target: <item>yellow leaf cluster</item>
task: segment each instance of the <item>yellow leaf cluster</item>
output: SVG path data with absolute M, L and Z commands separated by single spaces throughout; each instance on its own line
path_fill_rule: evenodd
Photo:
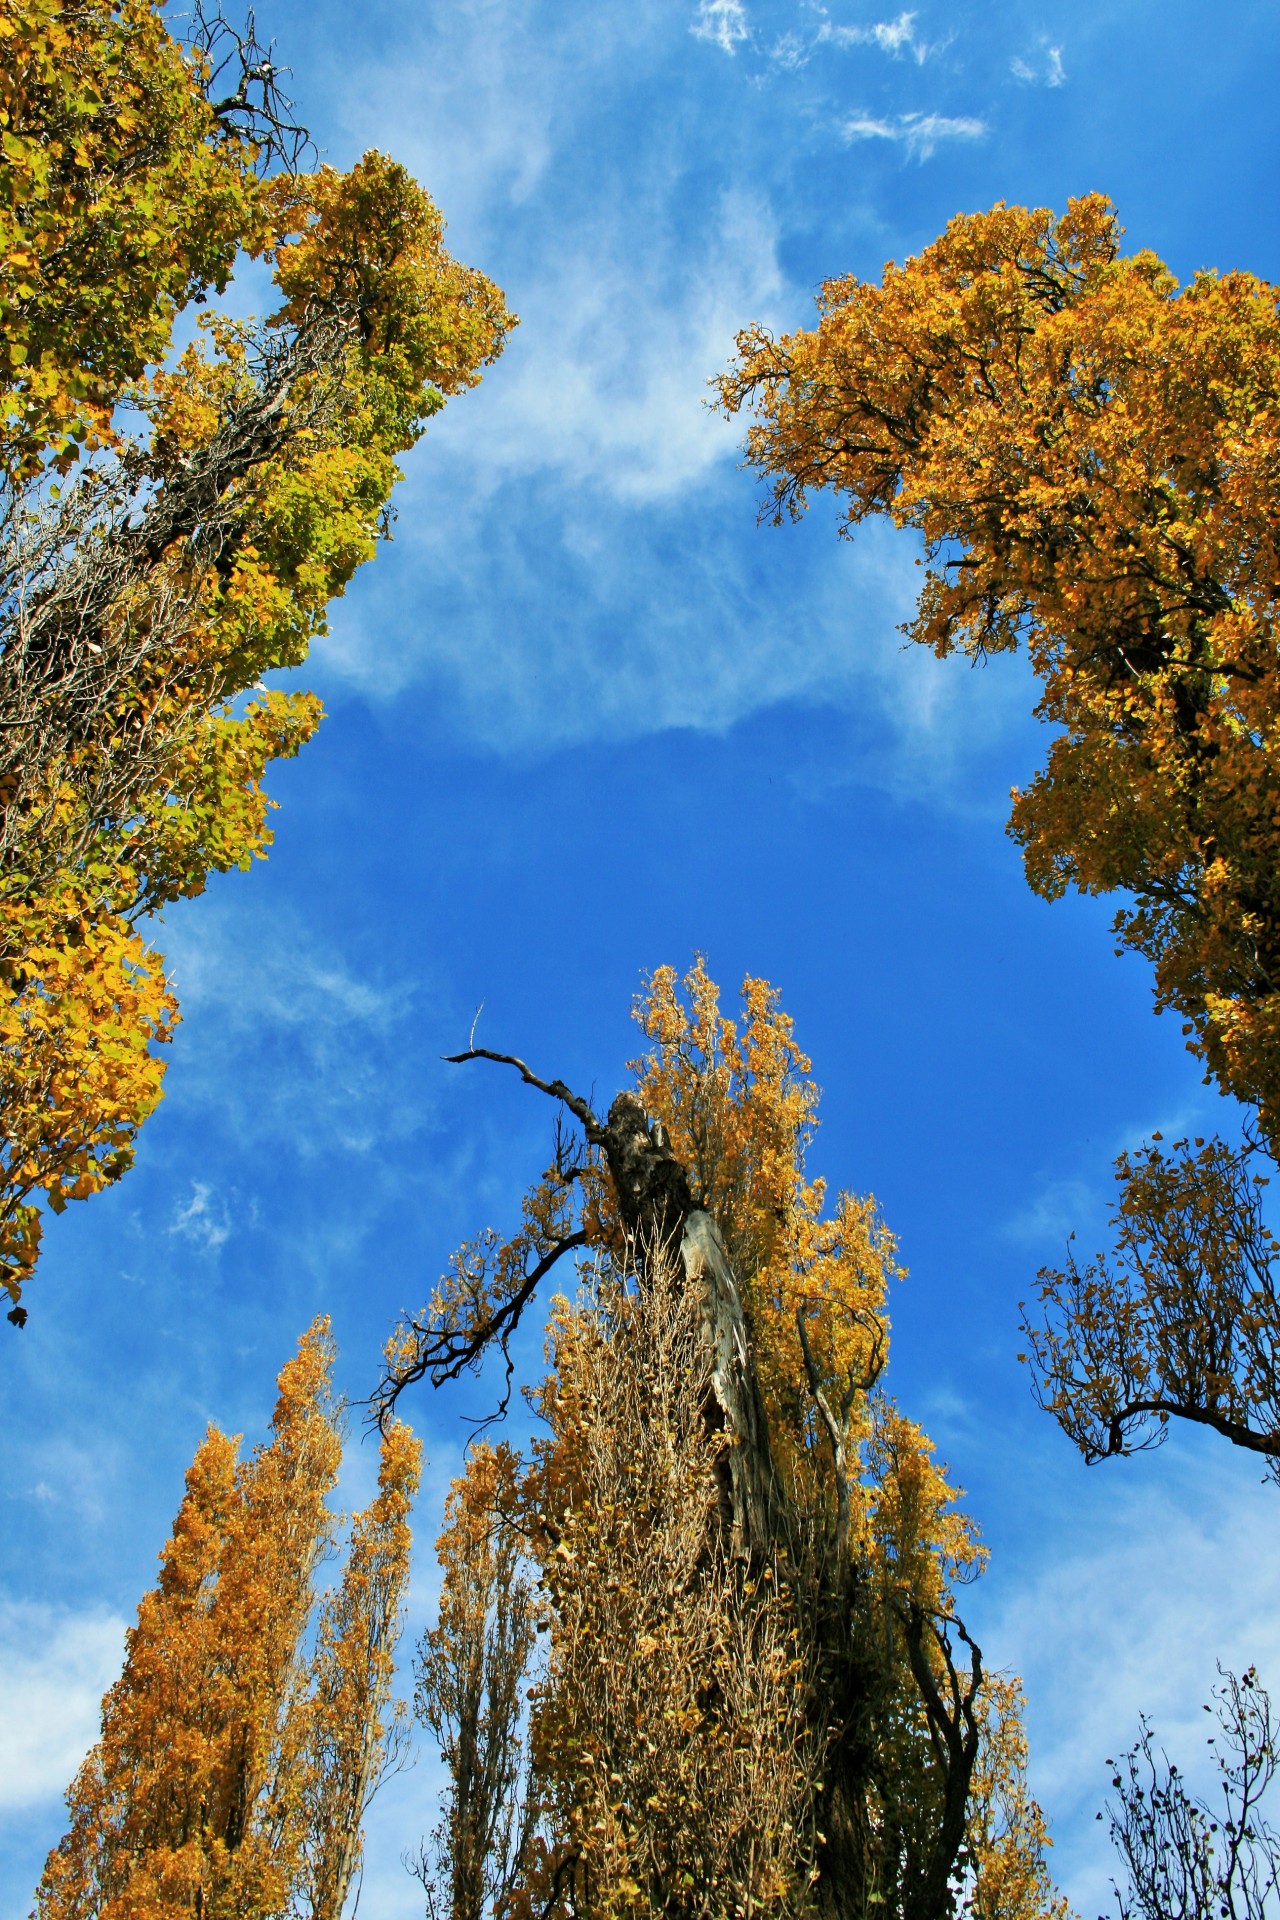
M 247 867 L 271 845 L 266 769 L 310 739 L 322 715 L 313 695 L 264 689 L 263 675 L 302 664 L 332 602 L 385 534 L 397 463 L 447 397 L 474 384 L 515 324 L 493 282 L 448 254 L 440 212 L 400 165 L 374 152 L 350 169 L 258 179 L 254 144 L 218 120 L 203 93 L 208 74 L 170 35 L 154 0 L 0 0 L 0 335 L 11 357 L 0 373 L 0 1036 L 6 1098 L 0 1114 L 0 1275 L 14 1319 L 39 1246 L 39 1205 L 83 1197 L 128 1165 L 134 1133 L 159 1098 L 161 1067 L 153 1048 L 171 1035 L 175 1009 L 158 960 L 132 932 L 137 919 L 202 890 L 210 873 Z M 166 362 L 175 314 L 223 285 L 239 248 L 268 262 L 283 304 L 258 327 L 205 314 L 197 341 Z M 127 408 L 143 420 L 140 432 L 126 435 Z
M 1190 1042 L 1222 1087 L 1259 1106 L 1268 1134 L 1280 1127 L 1280 695 L 1275 642 L 1280 556 L 1280 322 L 1275 288 L 1244 272 L 1198 274 L 1184 289 L 1151 252 L 1122 255 L 1116 214 L 1102 195 L 1072 201 L 1065 215 L 1008 206 L 954 219 L 938 240 L 874 285 L 847 277 L 824 285 L 817 328 L 775 340 L 758 327 L 740 335 L 738 361 L 719 387 L 725 408 L 755 407 L 748 454 L 772 486 L 776 514 L 801 512 L 810 489 L 831 488 L 841 497 L 846 532 L 880 512 L 923 536 L 929 564 L 909 636 L 940 654 L 1026 649 L 1042 685 L 1038 713 L 1056 729 L 1043 772 L 1015 798 L 1011 824 L 1033 888 L 1051 898 L 1067 886 L 1132 895 L 1115 920 L 1120 940 L 1153 960 L 1158 1004 L 1181 1013 Z

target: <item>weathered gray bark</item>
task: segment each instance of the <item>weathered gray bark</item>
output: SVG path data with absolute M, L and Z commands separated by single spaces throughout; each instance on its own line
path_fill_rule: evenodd
M 767 1554 L 778 1544 L 780 1518 L 766 1416 L 738 1289 L 718 1228 L 709 1213 L 695 1208 L 686 1216 L 679 1254 L 689 1282 L 702 1284 L 702 1326 L 704 1339 L 711 1352 L 714 1405 L 706 1409 L 710 1423 L 725 1432 L 729 1442 L 724 1458 L 726 1503 L 735 1553 L 747 1558 Z

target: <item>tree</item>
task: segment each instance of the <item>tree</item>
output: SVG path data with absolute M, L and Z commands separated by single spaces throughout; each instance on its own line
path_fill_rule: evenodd
M 1167 1154 L 1158 1135 L 1134 1154 L 1121 1155 L 1117 1175 L 1122 1191 L 1113 1212 L 1115 1249 L 1081 1268 L 1070 1251 L 1065 1270 L 1042 1269 L 1039 1296 L 1042 1313 L 1034 1322 L 1023 1312 L 1036 1395 L 1090 1462 L 1162 1444 L 1172 1417 L 1205 1426 L 1265 1460 L 1271 1479 L 1280 1478 L 1280 1291 L 1276 1282 L 1280 1245 L 1263 1216 L 1264 1175 L 1253 1172 L 1257 1142 L 1233 1151 L 1220 1140 L 1178 1141 Z
M 824 285 L 818 328 L 774 341 L 759 327 L 740 334 L 738 360 L 719 385 L 725 408 L 757 407 L 747 451 L 772 486 L 774 517 L 801 512 L 813 487 L 841 494 L 845 533 L 879 512 L 923 536 L 928 568 L 909 635 L 941 656 L 1026 649 L 1043 689 L 1037 712 L 1056 728 L 1043 771 L 1015 798 L 1010 825 L 1033 889 L 1051 899 L 1068 887 L 1127 895 L 1114 923 L 1119 942 L 1153 961 L 1157 1007 L 1175 1009 L 1210 1078 L 1251 1107 L 1273 1158 L 1280 1138 L 1280 732 L 1275 644 L 1279 331 L 1275 289 L 1246 273 L 1199 273 L 1185 289 L 1150 251 L 1123 257 L 1114 209 L 1098 194 L 1070 202 L 1066 216 L 1005 206 L 953 220 L 939 240 L 874 286 L 847 277 Z M 1170 1414 L 1202 1422 L 1273 1458 L 1276 1318 L 1268 1242 L 1239 1151 L 1218 1140 L 1196 1154 L 1121 1156 L 1117 1246 L 1107 1263 L 1040 1276 L 1049 1325 L 1031 1340 L 1041 1396 L 1090 1459 L 1159 1439 Z
M 416 1662 L 415 1710 L 439 1746 L 450 1776 L 436 1828 L 414 1863 L 433 1920 L 476 1920 L 505 1909 L 527 1860 L 536 1814 L 527 1768 L 521 1687 L 535 1644 L 536 1601 L 520 1539 L 520 1461 L 508 1446 L 474 1448 L 466 1474 L 455 1481 L 446 1502 L 445 1527 L 436 1545 L 444 1575 L 437 1624 L 424 1635 Z
M 1042 773 L 1015 798 L 1011 823 L 1033 889 L 1051 899 L 1068 887 L 1131 895 L 1114 922 L 1119 941 L 1154 962 L 1157 1005 L 1180 1013 L 1191 1045 L 1223 1089 L 1258 1107 L 1266 1138 L 1280 1136 L 1280 779 L 1276 645 L 1280 325 L 1274 288 L 1246 273 L 1199 273 L 1185 289 L 1150 251 L 1122 256 L 1119 225 L 1107 199 L 1094 194 L 1071 202 L 1065 216 L 1008 206 L 953 220 L 939 239 L 875 285 L 844 277 L 823 285 L 818 327 L 775 340 L 757 326 L 739 335 L 737 362 L 719 384 L 726 410 L 755 406 L 747 454 L 772 487 L 774 517 L 801 512 L 812 488 L 840 494 L 846 532 L 880 512 L 923 536 L 929 566 L 909 635 L 941 656 L 1026 649 L 1043 688 L 1037 712 L 1056 729 Z
M 1265 1810 L 1277 1765 L 1277 1732 L 1268 1695 L 1251 1667 L 1240 1676 L 1223 1672 L 1211 1708 L 1217 1731 L 1209 1736 L 1222 1799 L 1215 1805 L 1192 1796 L 1177 1765 L 1156 1754 L 1150 1727 L 1144 1720 L 1139 1739 L 1111 1780 L 1120 1804 L 1108 1807 L 1112 1837 L 1125 1867 L 1126 1885 L 1116 1887 L 1119 1920 L 1273 1920 L 1280 1909 L 1280 1836 Z
M 332 1344 L 323 1319 L 310 1329 L 281 1373 L 270 1443 L 239 1464 L 236 1442 L 212 1428 L 195 1455 L 156 1587 L 144 1597 L 127 1640 L 124 1672 L 103 1701 L 102 1734 L 68 1791 L 69 1829 L 49 1856 L 36 1897 L 37 1920 L 123 1920 L 130 1915 L 305 1915 L 310 1920 L 338 1920 L 360 1858 L 362 1815 L 384 1769 L 396 1759 L 401 1717 L 391 1703 L 392 1662 L 408 1568 L 408 1511 L 419 1477 L 419 1447 L 406 1428 L 392 1422 L 384 1436 L 378 1495 L 353 1522 L 343 1579 L 316 1610 L 312 1581 L 336 1529 L 328 1501 L 342 1454 L 338 1414 L 329 1396 Z
M 296 752 L 321 719 L 313 695 L 266 690 L 263 675 L 301 664 L 332 600 L 387 532 L 397 461 L 449 396 L 475 383 L 513 325 L 497 287 L 447 254 L 439 212 L 399 165 L 371 152 L 349 173 L 262 172 L 262 160 L 298 158 L 271 60 L 233 34 L 240 80 L 222 100 L 210 100 L 228 29 L 219 20 L 187 51 L 168 36 L 154 3 L 30 0 L 0 10 L 10 65 L 1 182 L 12 244 L 0 289 L 9 365 L 0 378 L 0 1268 L 14 1320 L 40 1245 L 40 1198 L 56 1211 L 117 1179 L 130 1163 L 137 1128 L 156 1103 L 177 1005 L 137 924 L 222 872 L 264 856 L 271 839 L 263 777 L 271 760 Z M 269 264 L 282 304 L 262 326 L 204 313 L 197 342 L 166 360 L 176 313 L 223 286 L 239 248 Z
M 502 1498 L 494 1497 L 494 1455 L 479 1449 L 453 1495 L 453 1513 L 488 1517 L 443 1535 L 446 1602 L 421 1675 L 428 1720 L 470 1685 L 472 1722 L 511 1741 L 518 1661 L 512 1635 L 495 1632 L 524 1560 L 544 1639 L 533 1664 L 524 1814 L 514 1816 L 485 1897 L 454 1908 L 454 1916 L 772 1912 L 862 1915 L 872 1902 L 907 1920 L 996 1911 L 982 1890 L 1018 1886 L 999 1910 L 1009 1920 L 1051 1912 L 1039 1813 L 1024 1792 L 1015 1697 L 992 1683 L 954 1608 L 954 1589 L 979 1571 L 984 1556 L 924 1435 L 881 1393 L 897 1249 L 872 1200 L 841 1194 L 832 1211 L 804 1159 L 818 1116 L 810 1065 L 766 982 L 746 981 L 742 1024 L 729 1021 L 700 959 L 682 984 L 663 967 L 636 1011 L 650 1048 L 604 1120 L 563 1082 L 543 1079 L 513 1057 L 471 1047 L 461 1058 L 506 1061 L 572 1117 L 510 1240 L 487 1234 L 462 1249 L 425 1312 L 394 1334 L 378 1405 L 385 1418 L 413 1380 L 457 1378 L 497 1346 L 513 1379 L 512 1335 L 543 1277 L 564 1258 L 582 1257 L 580 1296 L 552 1303 L 548 1378 L 533 1394 L 546 1428 L 527 1467 L 504 1466 Z M 480 1686 L 481 1621 L 493 1678 Z M 458 1631 L 454 1596 L 466 1593 L 468 1629 Z M 455 1764 L 452 1809 L 463 1806 L 463 1778 Z

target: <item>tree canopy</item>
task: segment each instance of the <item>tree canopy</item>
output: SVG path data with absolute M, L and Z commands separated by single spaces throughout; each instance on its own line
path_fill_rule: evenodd
M 41 1240 L 41 1198 L 55 1210 L 97 1191 L 129 1166 L 137 1127 L 156 1104 L 177 1004 L 139 923 L 222 872 L 262 858 L 271 841 L 264 771 L 310 738 L 322 716 L 313 695 L 268 689 L 262 676 L 302 664 L 333 600 L 386 532 L 398 461 L 449 396 L 474 384 L 514 324 L 494 283 L 448 255 L 439 211 L 399 164 L 371 152 L 349 172 L 261 172 L 257 125 L 240 92 L 211 103 L 211 60 L 172 39 L 153 0 L 63 5 L 0 8 L 6 52 L 0 185 L 7 246 L 0 285 L 8 359 L 0 379 L 0 1269 L 14 1319 Z M 210 308 L 182 353 L 170 352 L 176 315 L 222 289 L 240 252 L 267 263 L 281 303 L 263 323 L 233 322 Z
M 1015 797 L 1011 822 L 1032 888 L 1050 899 L 1070 886 L 1128 896 L 1114 922 L 1120 941 L 1154 962 L 1157 1004 L 1181 1015 L 1191 1044 L 1221 1086 L 1259 1109 L 1268 1138 L 1280 1136 L 1280 883 L 1277 879 L 1280 695 L 1276 653 L 1280 327 L 1275 288 L 1245 272 L 1200 273 L 1184 288 L 1151 251 L 1123 254 L 1116 212 L 1102 195 L 1072 200 L 1065 215 L 1008 206 L 953 219 L 939 239 L 873 284 L 848 276 L 824 283 L 817 327 L 775 339 L 758 326 L 739 335 L 737 362 L 719 383 L 725 409 L 754 408 L 747 455 L 770 485 L 775 518 L 800 512 L 814 488 L 839 495 L 845 532 L 879 513 L 923 536 L 928 565 L 909 637 L 939 653 L 983 656 L 1024 646 L 1042 685 L 1038 714 L 1055 728 L 1043 771 Z
M 50 1855 L 36 1897 L 36 1920 L 124 1920 L 133 1915 L 251 1914 L 258 1920 L 306 1912 L 312 1920 L 339 1920 L 359 1867 L 366 1804 L 403 1743 L 403 1710 L 392 1701 L 393 1663 L 409 1566 L 408 1513 L 420 1474 L 420 1448 L 405 1426 L 392 1424 L 384 1434 L 377 1496 L 352 1522 L 342 1579 L 317 1604 L 312 1581 L 337 1527 L 328 1503 L 341 1459 L 339 1412 L 331 1398 L 332 1345 L 326 1321 L 317 1321 L 281 1373 L 270 1443 L 238 1462 L 236 1441 L 211 1427 L 194 1458 L 156 1587 L 145 1596 L 127 1640 L 124 1671 L 103 1702 L 102 1733 L 68 1790 L 69 1831 Z

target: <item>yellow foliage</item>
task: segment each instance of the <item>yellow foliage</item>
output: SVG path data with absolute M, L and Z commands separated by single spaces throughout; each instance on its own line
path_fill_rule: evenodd
M 254 143 L 217 119 L 202 91 L 207 76 L 169 34 L 153 0 L 0 0 L 0 333 L 10 352 L 0 380 L 0 1048 L 6 1098 L 0 1119 L 0 1275 L 14 1319 L 39 1246 L 39 1202 L 83 1197 L 127 1166 L 134 1134 L 159 1097 L 162 1068 L 152 1049 L 171 1035 L 175 1009 L 158 961 L 130 931 L 140 916 L 202 891 L 209 873 L 247 867 L 271 845 L 265 770 L 310 739 L 322 715 L 313 695 L 264 690 L 262 675 L 302 664 L 333 600 L 385 534 L 397 463 L 447 397 L 475 384 L 514 322 L 493 282 L 448 255 L 440 212 L 401 166 L 373 152 L 351 169 L 257 179 Z M 223 286 L 238 247 L 268 261 L 283 301 L 258 327 L 204 314 L 198 339 L 164 365 L 177 311 Z M 123 401 L 144 419 L 133 439 L 110 417 Z
M 1223 1088 L 1258 1106 L 1270 1136 L 1280 1125 L 1280 690 L 1275 651 L 1280 357 L 1276 288 L 1245 273 L 1199 273 L 1184 289 L 1151 252 L 1122 256 L 1116 214 L 1103 196 L 1072 200 L 1065 216 L 1008 206 L 955 218 L 938 240 L 874 285 L 844 277 L 824 285 L 818 326 L 775 341 L 759 327 L 740 334 L 738 362 L 720 384 L 725 408 L 756 407 L 747 451 L 772 485 L 776 513 L 801 512 L 810 488 L 832 488 L 842 499 L 845 532 L 878 512 L 922 534 L 929 564 L 909 636 L 940 654 L 1026 649 L 1042 685 L 1038 714 L 1056 728 L 1044 770 L 1015 800 L 1011 824 L 1033 888 L 1051 898 L 1068 886 L 1134 896 L 1115 919 L 1120 940 L 1155 963 L 1157 1004 L 1180 1012 L 1189 1040 Z
M 954 1667 L 956 1589 L 980 1573 L 986 1556 L 927 1437 L 878 1390 L 888 1353 L 887 1290 L 904 1272 L 871 1196 L 828 1196 L 805 1162 L 818 1122 L 818 1088 L 774 988 L 748 978 L 739 1020 L 726 1015 L 701 958 L 683 979 L 660 967 L 634 1009 L 648 1048 L 632 1065 L 653 1149 L 672 1153 L 688 1175 L 692 1207 L 712 1214 L 733 1263 L 747 1322 L 748 1368 L 759 1384 L 777 1493 L 768 1545 L 744 1545 L 726 1515 L 734 1434 L 716 1392 L 701 1270 L 680 1270 L 674 1246 L 640 1254 L 624 1233 L 596 1122 L 579 1149 L 558 1135 L 556 1161 L 528 1195 L 519 1233 L 469 1242 L 421 1319 L 401 1324 L 388 1349 L 384 1407 L 412 1378 L 453 1376 L 509 1336 L 538 1279 L 561 1254 L 583 1249 L 583 1292 L 553 1301 L 548 1336 L 549 1375 L 533 1397 L 548 1429 L 522 1477 L 513 1458 L 480 1448 L 452 1494 L 440 1546 L 446 1586 L 419 1702 L 512 1698 L 518 1661 L 510 1638 L 480 1687 L 482 1627 L 518 1578 L 512 1563 L 497 1577 L 493 1538 L 522 1544 L 547 1636 L 532 1698 L 532 1778 L 488 1893 L 496 1913 L 607 1915 L 862 1912 L 859 1900 L 905 1914 L 959 1859 L 984 1920 L 1050 1915 L 1043 1822 L 1028 1796 L 1017 1690 Z M 482 1920 L 475 1829 L 456 1852 L 454 1920 Z M 964 1740 L 968 1707 L 978 1751 L 971 1790 L 944 1752 L 939 1713 Z M 569 1089 L 533 1080 L 577 1110 Z M 445 1752 L 458 1782 L 457 1740 Z

